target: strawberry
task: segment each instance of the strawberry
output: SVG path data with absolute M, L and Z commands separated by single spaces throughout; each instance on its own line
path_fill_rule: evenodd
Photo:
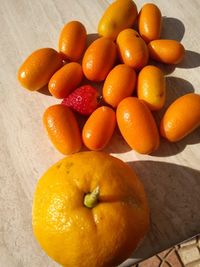
M 76 89 L 70 94 L 65 98 L 63 100 L 61 104 L 65 105 L 71 108 L 79 113 L 83 115 L 90 115 L 99 105 L 101 98 L 99 94 L 97 89 L 89 85 L 85 85 Z

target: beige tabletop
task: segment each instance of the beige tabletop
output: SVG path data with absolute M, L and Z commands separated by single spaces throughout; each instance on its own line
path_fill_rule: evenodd
M 86 27 L 89 34 L 96 33 L 97 24 L 104 10 L 111 1 L 97 0 L 11 0 L 5 1 L 1 0 L 0 5 L 0 108 L 0 228 L 0 267 L 53 267 L 58 266 L 43 253 L 33 236 L 31 222 L 32 199 L 36 182 L 47 168 L 63 156 L 52 147 L 44 131 L 41 120 L 42 115 L 46 107 L 58 102 L 51 96 L 36 92 L 31 93 L 21 88 L 16 79 L 17 69 L 27 55 L 38 48 L 45 47 L 57 48 L 59 32 L 65 23 L 71 20 L 80 20 Z M 136 169 L 143 182 L 148 195 L 151 211 L 151 229 L 147 237 L 130 259 L 121 266 L 127 266 L 137 260 L 143 259 L 155 253 L 180 242 L 200 232 L 200 128 L 179 143 L 171 144 L 163 140 L 157 152 L 150 156 L 140 155 L 130 150 L 117 132 L 106 151 L 122 159 Z M 167 76 L 167 98 L 166 107 L 177 97 L 190 92 L 200 92 L 200 4 L 199 0 L 159 0 L 150 2 L 156 3 L 160 8 L 164 17 L 162 37 L 180 40 L 186 48 L 186 55 L 184 61 L 176 67 L 160 65 Z M 138 10 L 145 1 L 137 0 Z M 163 113 L 164 109 L 157 116 L 158 121 Z

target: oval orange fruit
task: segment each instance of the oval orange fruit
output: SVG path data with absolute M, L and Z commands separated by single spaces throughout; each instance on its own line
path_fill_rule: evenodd
M 21 85 L 27 89 L 31 91 L 39 90 L 40 89 L 47 84 L 52 76 L 58 69 L 62 67 L 62 59 L 59 53 L 53 49 L 51 48 L 43 48 L 35 51 L 26 59 L 20 67 L 18 71 L 18 79 Z
M 138 98 L 144 101 L 151 110 L 157 110 L 161 109 L 164 105 L 166 96 L 166 91 L 165 78 L 163 72 L 157 67 L 152 65 L 148 65 L 143 68 L 140 72 L 138 76 L 137 87 L 137 92 Z
M 155 4 L 151 3 L 146 3 L 142 8 L 139 14 L 138 22 L 138 26 L 139 32 L 141 36 L 146 43 L 151 42 L 149 41 L 155 40 L 160 38 L 162 22 L 162 16 L 160 10 Z
M 77 21 L 71 21 L 64 26 L 60 34 L 58 47 L 61 54 L 65 60 L 78 61 L 81 57 L 84 51 L 86 44 L 86 30 L 84 26 L 81 22 Z
M 67 97 L 73 90 L 77 88 L 77 86 L 81 83 L 83 76 L 82 68 L 80 64 L 76 62 L 70 62 L 65 65 L 54 74 L 51 78 L 48 85 L 48 88 L 51 94 L 55 97 L 61 99 Z
M 115 113 L 111 108 L 104 106 L 97 108 L 90 116 L 86 122 L 83 128 L 82 135 L 83 142 L 88 149 L 92 150 L 101 150 L 106 147 L 112 136 L 115 128 L 116 122 Z
M 194 93 L 190 93 L 176 99 L 170 106 L 169 106 L 164 115 L 161 121 L 160 128 L 161 135 L 171 142 L 175 142 L 180 140 L 182 139 L 190 133 L 200 126 L 200 95 Z
M 72 111 L 66 106 L 60 104 L 56 104 L 47 108 L 43 116 L 43 123 L 45 127 L 49 137 L 54 146 L 63 154 L 66 155 L 71 154 L 77 152 L 81 149 L 82 144 L 81 140 L 81 136 L 77 121 Z
M 117 40 L 118 50 L 119 56 L 122 62 L 127 65 L 134 68 L 134 69 L 139 70 L 144 67 L 148 63 L 149 55 L 148 49 L 146 44 L 144 41 L 135 30 L 131 29 L 126 29 L 122 31 L 118 34 Z
M 136 74 L 133 68 L 129 67 L 130 66 L 123 64 L 121 64 L 114 67 L 107 76 L 103 86 L 103 97 L 106 103 L 110 105 L 114 108 L 116 108 L 120 101 L 126 97 L 131 96 L 135 88 L 136 84 Z
M 159 133 L 154 119 L 149 109 L 143 101 L 135 97 L 127 97 L 120 102 L 117 108 L 117 113 L 116 111 L 117 118 L 117 122 L 121 133 L 128 145 L 133 149 L 139 153 L 144 154 L 150 154 L 158 148 L 159 144 Z
M 105 79 L 109 72 L 112 68 L 114 64 L 116 59 L 117 51 L 116 44 L 111 40 L 105 37 L 101 37 L 94 41 L 87 49 L 83 57 L 82 66 L 84 74 L 88 80 L 95 81 L 102 81 Z
M 184 56 L 185 52 L 185 50 L 182 44 L 179 42 L 175 40 L 166 40 L 162 39 L 164 40 L 157 40 L 151 41 L 148 45 L 150 57 L 155 60 L 163 63 L 170 64 L 177 64 L 181 62 Z

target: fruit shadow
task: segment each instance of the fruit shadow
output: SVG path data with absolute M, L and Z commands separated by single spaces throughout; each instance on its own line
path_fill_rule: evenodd
M 87 34 L 86 43 L 86 48 L 90 46 L 92 42 L 93 42 L 100 37 L 98 34 L 99 33 L 90 33 L 92 34 Z
M 200 198 L 199 190 L 200 184 L 200 171 L 187 167 L 165 162 L 149 161 L 145 161 L 127 162 L 130 167 L 134 169 L 141 179 L 146 190 L 150 208 L 150 214 L 151 221 L 150 230 L 146 237 L 136 251 L 132 254 L 131 258 L 136 259 L 145 259 L 199 233 L 200 225 L 200 212 L 199 214 Z
M 149 65 L 153 65 L 158 67 L 162 70 L 165 75 L 171 74 L 176 68 L 182 68 L 189 69 L 196 68 L 200 66 L 200 54 L 196 52 L 188 50 L 185 50 L 185 54 L 183 60 L 178 64 L 174 65 L 170 64 L 166 64 L 154 61 L 155 60 L 150 59 L 149 61 Z
M 168 76 L 164 79 L 166 79 L 166 101 L 164 106 L 162 110 L 156 113 L 158 113 L 161 117 L 169 105 L 173 102 L 178 98 L 184 95 L 189 93 L 193 93 L 195 90 L 192 84 L 188 81 L 182 78 L 172 76 Z
M 37 91 L 37 92 L 45 95 L 52 96 L 48 89 L 48 85 L 46 85 L 38 90 Z
M 196 52 L 188 50 L 187 51 L 186 49 L 185 54 L 183 61 L 177 65 L 177 68 L 181 68 L 190 69 L 195 68 L 200 66 L 200 54 Z
M 115 154 L 125 153 L 131 150 L 132 150 L 127 144 L 121 134 L 118 128 L 117 126 L 112 137 L 108 145 L 103 151 L 110 154 L 110 153 Z
M 185 27 L 183 23 L 183 22 L 176 18 L 169 17 L 163 16 L 162 19 L 162 26 L 161 39 L 169 39 L 176 40 L 180 42 L 182 40 L 185 33 Z
M 158 126 L 160 125 L 160 122 L 166 110 L 169 106 L 172 103 L 178 98 L 188 93 L 193 93 L 194 91 L 193 85 L 189 82 L 184 79 L 170 76 L 171 77 L 166 77 L 166 89 L 167 87 L 166 101 L 165 106 L 160 111 L 154 112 L 153 113 L 154 116 Z M 187 145 L 189 145 L 196 144 L 200 142 L 200 129 L 197 129 L 179 142 L 173 143 L 168 142 L 166 139 L 162 138 L 161 139 L 160 145 L 158 149 L 153 153 L 152 152 L 152 156 L 165 157 L 175 155 L 179 153 L 184 150 Z
M 152 156 L 159 157 L 167 157 L 179 154 L 182 151 L 188 146 L 190 145 L 194 145 L 200 143 L 200 128 L 198 128 L 183 139 L 177 142 L 172 143 L 161 137 L 160 141 L 160 145 L 158 149 L 159 150 L 157 150 L 151 154 Z
M 176 65 L 168 64 L 161 63 L 156 61 L 152 59 L 149 59 L 149 61 L 148 65 L 153 65 L 161 69 L 164 75 L 167 75 L 173 73 L 176 67 Z

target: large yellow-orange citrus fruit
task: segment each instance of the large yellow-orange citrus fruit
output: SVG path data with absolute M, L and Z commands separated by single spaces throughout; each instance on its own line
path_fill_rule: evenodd
M 54 165 L 42 176 L 37 185 L 34 197 L 33 210 L 33 228 L 35 236 L 41 246 L 48 255 L 63 266 L 68 267 L 113 267 L 119 264 L 126 259 L 130 255 L 147 232 L 149 225 L 149 210 L 146 195 L 142 184 L 133 170 L 126 164 L 120 160 L 102 152 L 91 152 L 85 152 L 77 153 L 60 161 Z

